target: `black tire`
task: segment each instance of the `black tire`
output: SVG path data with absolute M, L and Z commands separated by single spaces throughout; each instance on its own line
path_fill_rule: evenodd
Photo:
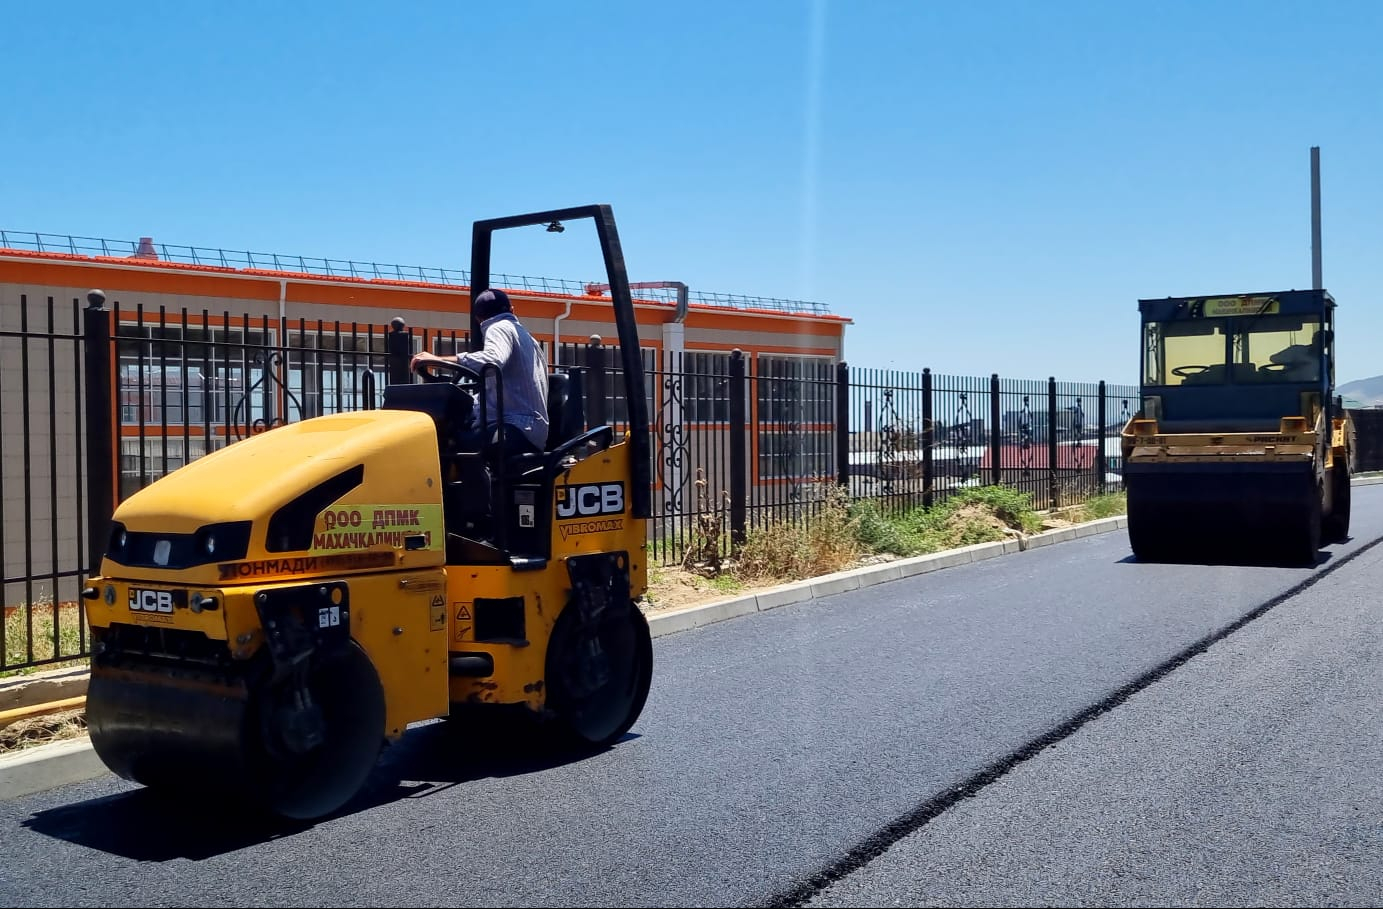
M 631 601 L 622 609 L 612 604 L 593 624 L 584 624 L 576 604 L 568 604 L 558 618 L 550 638 L 546 660 L 547 704 L 558 743 L 588 749 L 604 749 L 614 744 L 628 732 L 642 712 L 652 681 L 652 645 L 649 624 L 638 606 Z
M 1323 536 L 1326 542 L 1333 543 L 1347 541 L 1349 534 L 1351 503 L 1351 480 L 1348 463 L 1340 458 L 1332 469 L 1329 481 L 1332 485 L 1332 506 L 1330 514 L 1325 518 Z

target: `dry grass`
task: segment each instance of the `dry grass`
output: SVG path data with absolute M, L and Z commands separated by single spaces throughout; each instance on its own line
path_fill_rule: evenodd
M 78 708 L 50 714 L 19 720 L 0 728 L 0 754 L 85 735 L 87 729 L 84 709 Z
M 817 513 L 800 522 L 774 522 L 750 532 L 735 561 L 734 575 L 744 581 L 769 580 L 797 580 L 831 573 L 853 567 L 865 553 L 860 543 L 857 522 L 850 512 L 848 492 L 834 486 L 829 488 Z
M 30 610 L 22 606 L 5 607 L 3 661 L 0 665 L 0 678 L 35 670 L 6 668 L 28 662 L 49 660 L 57 656 L 71 656 L 74 660 L 83 659 L 76 656 L 81 648 L 84 618 L 78 603 L 65 602 L 60 604 L 56 612 L 58 648 L 54 649 L 54 634 L 55 612 L 51 603 L 34 603 Z M 51 664 L 41 668 L 53 668 Z

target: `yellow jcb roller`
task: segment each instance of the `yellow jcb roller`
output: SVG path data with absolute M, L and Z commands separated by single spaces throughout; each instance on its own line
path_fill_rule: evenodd
M 496 230 L 592 219 L 601 242 L 618 332 L 629 428 L 618 438 L 611 425 L 586 426 L 579 385 L 563 372 L 550 376 L 550 441 L 542 453 L 513 454 L 494 444 L 459 450 L 453 440 L 475 420 L 488 376 L 423 363 L 423 382 L 388 386 L 382 409 L 324 416 L 272 429 L 198 459 L 129 497 L 117 508 L 100 572 L 85 589 L 94 644 L 86 715 L 96 753 L 117 774 L 150 787 L 205 794 L 232 794 L 282 816 L 309 820 L 338 810 L 360 790 L 386 744 L 404 735 L 408 725 L 469 708 L 524 709 L 563 738 L 592 749 L 613 745 L 632 727 L 644 708 L 652 677 L 650 628 L 634 601 L 645 589 L 651 464 L 644 376 L 628 280 L 611 209 L 601 204 L 475 222 L 473 231 L 472 294 L 489 287 L 491 236 Z

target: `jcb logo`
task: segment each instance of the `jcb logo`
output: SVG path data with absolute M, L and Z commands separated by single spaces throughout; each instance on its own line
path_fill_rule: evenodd
M 174 603 L 172 592 L 166 591 L 139 589 L 131 589 L 129 596 L 129 607 L 131 611 L 157 613 L 173 613 Z
M 593 484 L 574 486 L 559 486 L 557 490 L 557 515 L 559 519 L 565 519 L 603 515 L 621 514 L 625 509 L 624 483 L 617 483 Z

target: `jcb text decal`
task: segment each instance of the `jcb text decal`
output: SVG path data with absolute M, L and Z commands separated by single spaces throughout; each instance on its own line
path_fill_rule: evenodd
M 556 492 L 556 513 L 558 520 L 585 519 L 600 516 L 622 514 L 625 510 L 625 491 L 623 482 L 558 486 Z

